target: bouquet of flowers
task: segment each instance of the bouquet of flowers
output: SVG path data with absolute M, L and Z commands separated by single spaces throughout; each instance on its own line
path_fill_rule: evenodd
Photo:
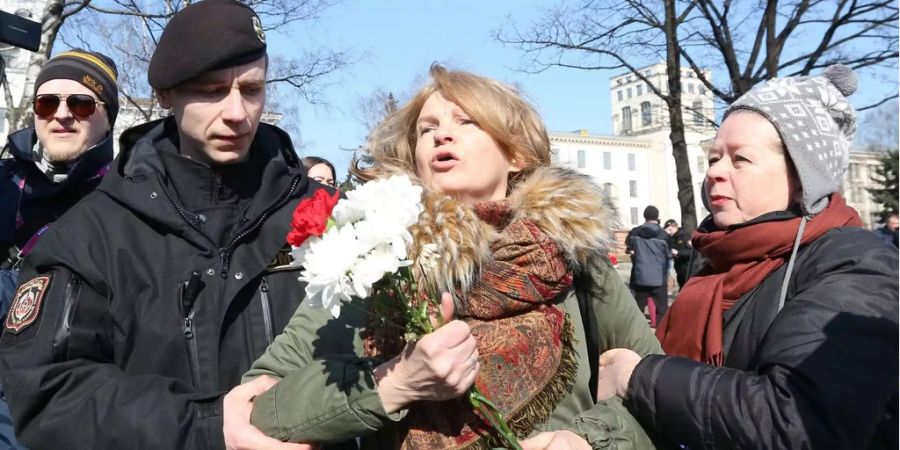
M 300 202 L 294 212 L 288 243 L 293 246 L 292 256 L 296 265 L 303 267 L 299 280 L 306 282 L 306 296 L 311 305 L 328 309 L 335 318 L 339 317 L 343 304 L 357 298 L 373 302 L 371 310 L 384 321 L 398 314 L 405 319 L 401 337 L 409 343 L 434 330 L 429 314 L 438 304 L 436 288 L 423 280 L 416 280 L 413 274 L 429 273 L 437 267 L 441 248 L 435 243 L 415 242 L 410 230 L 417 222 L 423 211 L 423 190 L 404 175 L 396 175 L 389 178 L 369 182 L 348 193 L 346 199 L 339 199 L 338 194 L 329 195 L 325 190 L 319 190 L 311 197 Z M 521 448 L 515 435 L 495 405 L 473 386 L 469 391 L 468 400 L 483 419 L 514 449 Z M 415 260 L 409 259 L 409 249 L 414 246 L 418 249 Z

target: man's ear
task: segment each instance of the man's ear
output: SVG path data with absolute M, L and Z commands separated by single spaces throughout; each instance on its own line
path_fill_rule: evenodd
M 164 91 L 156 91 L 157 100 L 160 106 L 165 109 L 172 109 L 170 94 L 170 90 L 166 90 Z

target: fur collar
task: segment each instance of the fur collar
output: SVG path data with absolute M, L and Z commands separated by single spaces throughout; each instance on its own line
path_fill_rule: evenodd
M 538 169 L 517 185 L 506 200 L 513 213 L 512 220 L 525 219 L 529 220 L 556 242 L 562 251 L 571 269 L 576 272 L 587 266 L 592 259 L 605 254 L 614 246 L 613 234 L 619 224 L 615 208 L 599 186 L 588 176 L 566 168 L 545 167 Z M 482 266 L 491 259 L 490 246 L 500 231 L 479 219 L 471 207 L 442 194 L 426 192 L 424 199 L 424 210 L 419 221 L 411 230 L 415 243 L 411 251 L 414 275 L 431 294 L 442 292 L 465 293 L 477 277 Z

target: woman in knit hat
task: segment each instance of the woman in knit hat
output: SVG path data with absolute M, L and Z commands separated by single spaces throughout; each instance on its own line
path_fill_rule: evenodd
M 618 394 L 649 433 L 668 445 L 694 449 L 709 448 L 897 448 L 898 352 L 898 253 L 862 227 L 860 218 L 838 192 L 855 129 L 855 111 L 845 97 L 856 91 L 856 77 L 846 66 L 830 66 L 822 76 L 775 79 L 753 89 L 730 106 L 710 152 L 704 192 L 710 213 L 693 236 L 692 245 L 709 260 L 705 268 L 687 283 L 657 332 L 666 355 L 641 358 L 627 349 L 612 350 L 601 356 L 600 397 Z

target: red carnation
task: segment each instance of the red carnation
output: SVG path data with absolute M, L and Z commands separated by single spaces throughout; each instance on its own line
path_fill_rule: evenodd
M 291 225 L 291 229 L 287 236 L 287 243 L 293 246 L 300 246 L 305 240 L 311 236 L 321 236 L 326 230 L 327 223 L 333 209 L 339 200 L 339 195 L 336 191 L 331 197 L 325 189 L 318 189 L 312 197 L 304 199 L 298 203 L 293 213 Z

